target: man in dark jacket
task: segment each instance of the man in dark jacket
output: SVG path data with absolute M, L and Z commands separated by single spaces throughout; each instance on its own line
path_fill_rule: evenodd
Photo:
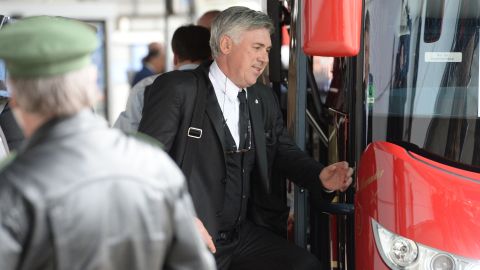
M 329 198 L 329 191 L 344 191 L 351 184 L 353 171 L 346 162 L 335 163 L 325 168 L 300 150 L 287 135 L 278 104 L 271 89 L 255 82 L 268 63 L 268 55 L 271 45 L 270 35 L 273 30 L 272 23 L 266 14 L 243 7 L 232 7 L 220 13 L 212 24 L 210 44 L 215 61 L 206 63 L 192 72 L 177 71 L 158 77 L 152 85 L 151 94 L 146 98 L 139 130 L 159 140 L 174 159 L 186 170 L 189 186 L 199 218 L 198 224 L 206 242 L 215 253 L 218 269 L 320 269 L 320 265 L 314 256 L 260 226 L 265 215 L 259 215 L 258 209 L 272 206 L 264 199 L 272 192 L 272 171 L 280 172 L 300 185 Z M 206 92 L 205 112 L 193 112 L 197 107 L 196 100 Z M 185 154 L 185 146 L 195 141 L 196 152 Z M 197 121 L 199 113 L 204 120 L 191 126 L 192 117 Z M 189 158 L 193 159 L 191 169 L 183 163 Z
M 90 55 L 97 43 L 94 31 L 83 23 L 63 18 L 41 16 L 21 20 L 0 30 L 0 58 L 5 59 L 10 78 L 12 109 L 28 141 L 23 149 L 3 163 L 0 173 L 0 270 L 62 269 L 67 270 L 107 269 L 142 270 L 175 269 L 215 269 L 214 261 L 195 228 L 193 207 L 181 172 L 168 155 L 154 145 L 145 143 L 108 128 L 106 122 L 93 114 L 91 110 L 97 95 L 95 69 L 91 64 Z

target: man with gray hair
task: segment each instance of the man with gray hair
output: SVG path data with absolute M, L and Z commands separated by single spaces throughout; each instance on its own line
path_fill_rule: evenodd
M 96 71 L 91 62 L 91 54 L 97 46 L 97 38 L 92 28 L 80 22 L 63 18 L 40 16 L 20 20 L 0 30 L 0 58 L 5 60 L 10 77 L 8 81 L 11 93 L 11 106 L 28 140 L 24 148 L 4 162 L 0 171 L 0 270 L 25 269 L 61 269 L 65 270 L 112 269 L 120 270 L 187 269 L 215 269 L 214 259 L 204 245 L 195 225 L 195 215 L 182 173 L 171 159 L 155 145 L 145 143 L 109 128 L 104 120 L 94 115 L 91 109 L 97 99 Z
M 268 64 L 271 45 L 272 22 L 266 14 L 243 7 L 231 7 L 221 12 L 214 21 L 211 30 L 210 44 L 214 61 L 203 64 L 192 72 L 172 72 L 159 77 L 153 82 L 151 94 L 146 98 L 139 131 L 150 135 L 164 144 L 165 148 L 184 171 L 199 219 L 197 223 L 206 243 L 215 254 L 218 269 L 320 269 L 321 265 L 314 256 L 272 232 L 268 218 L 285 210 L 281 202 L 287 196 L 278 187 L 272 174 L 281 173 L 301 186 L 323 195 L 326 200 L 331 199 L 334 191 L 345 191 L 351 183 L 353 171 L 346 162 L 340 162 L 324 167 L 298 148 L 288 136 L 283 124 L 282 115 L 274 93 L 271 89 L 256 82 Z

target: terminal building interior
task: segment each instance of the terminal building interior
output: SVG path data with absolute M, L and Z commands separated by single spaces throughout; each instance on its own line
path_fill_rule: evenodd
M 104 116 L 112 126 L 119 115 L 125 108 L 130 88 L 130 83 L 133 73 L 142 67 L 142 59 L 147 53 L 147 44 L 154 42 L 162 44 L 166 55 L 165 71 L 173 70 L 173 54 L 171 50 L 170 41 L 174 31 L 180 26 L 188 24 L 194 24 L 201 15 L 210 10 L 222 10 L 230 6 L 237 5 L 245 6 L 257 10 L 266 10 L 265 1 L 259 0 L 118 0 L 54 0 L 0 0 L 0 15 L 7 16 L 12 19 L 38 15 L 47 15 L 60 16 L 82 20 L 95 26 L 101 45 L 93 57 L 98 69 L 98 85 L 103 98 L 97 105 L 96 112 Z M 5 76 L 4 66 L 0 64 L 0 75 Z

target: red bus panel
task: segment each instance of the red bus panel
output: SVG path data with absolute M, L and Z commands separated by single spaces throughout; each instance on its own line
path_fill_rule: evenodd
M 372 230 L 371 218 L 390 231 L 424 245 L 453 254 L 474 259 L 480 260 L 480 174 L 459 169 L 435 162 L 410 152 L 400 146 L 385 142 L 374 142 L 368 146 L 361 158 L 357 178 L 355 201 L 355 223 L 356 265 L 358 269 L 388 269 L 379 255 Z
M 302 17 L 303 33 L 303 49 L 306 55 L 332 56 L 354 56 L 358 54 L 360 46 L 362 4 L 362 0 L 306 0 Z

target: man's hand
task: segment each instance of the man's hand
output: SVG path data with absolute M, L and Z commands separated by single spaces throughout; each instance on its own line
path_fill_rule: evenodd
M 203 240 L 211 252 L 214 253 L 216 252 L 216 248 L 212 239 L 212 238 L 206 229 L 201 221 L 197 218 L 195 218 L 195 221 L 197 228 L 201 235 Z
M 349 168 L 348 162 L 342 161 L 343 162 L 338 162 L 330 165 L 324 168 L 320 173 L 319 177 L 323 187 L 329 190 L 334 191 L 340 190 L 339 191 L 343 192 L 350 186 L 352 182 L 353 168 Z

